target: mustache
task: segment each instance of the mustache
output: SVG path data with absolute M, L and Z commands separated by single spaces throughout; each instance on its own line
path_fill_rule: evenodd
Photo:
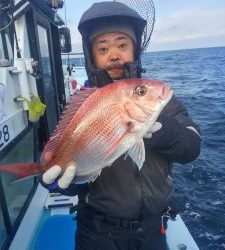
M 111 64 L 107 66 L 104 68 L 106 71 L 114 69 L 123 69 L 124 68 L 123 64 L 118 63 L 115 63 Z

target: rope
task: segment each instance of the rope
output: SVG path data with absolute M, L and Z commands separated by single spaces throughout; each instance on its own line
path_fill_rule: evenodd
M 9 23 L 2 28 L 0 28 L 0 32 L 8 28 L 12 23 L 12 19 L 13 19 L 11 15 L 9 13 L 8 16 L 10 19 Z

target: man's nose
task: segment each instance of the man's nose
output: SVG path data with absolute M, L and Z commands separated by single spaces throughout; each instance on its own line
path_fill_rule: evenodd
M 111 55 L 113 56 L 110 56 L 110 61 L 113 62 L 118 62 L 119 60 L 119 56 L 115 55 Z
M 109 58 L 111 62 L 117 62 L 121 59 L 120 58 L 116 50 L 117 49 L 112 49 L 110 52 Z

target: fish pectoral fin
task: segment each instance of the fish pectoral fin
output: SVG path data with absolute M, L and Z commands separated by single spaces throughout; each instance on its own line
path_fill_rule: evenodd
M 112 155 L 116 150 L 118 146 L 125 137 L 126 135 L 127 137 L 127 131 L 124 132 L 126 133 L 124 133 L 114 141 L 106 151 L 106 154 L 101 164 L 99 165 L 104 166 L 106 165 L 103 163 L 107 162 L 107 160 L 111 158 Z M 111 160 L 109 163 L 110 166 L 111 162 Z M 107 165 L 108 167 L 108 162 Z
M 78 184 L 82 184 L 87 183 L 94 182 L 99 175 L 101 174 L 101 170 L 103 170 L 102 169 L 98 170 L 89 174 L 80 176 L 75 176 L 74 181 L 73 179 L 73 183 Z
M 112 163 L 110 159 L 113 154 L 116 150 L 118 146 L 124 139 L 129 133 L 135 133 L 135 132 L 140 130 L 141 128 L 141 126 L 139 122 L 132 120 L 132 121 L 130 120 L 125 122 L 127 129 L 123 134 L 114 141 L 106 151 L 106 154 L 103 160 L 100 165 L 103 166 L 105 166 L 105 164 L 103 163 L 107 162 L 107 166 L 110 166 Z M 144 141 L 143 143 L 144 154 L 144 158 L 145 158 L 145 154 Z M 143 141 L 143 139 L 141 140 Z
M 139 171 L 142 167 L 145 160 L 145 148 L 143 139 L 139 140 L 128 152 L 127 155 L 129 155 L 134 162 L 135 162 L 139 169 Z

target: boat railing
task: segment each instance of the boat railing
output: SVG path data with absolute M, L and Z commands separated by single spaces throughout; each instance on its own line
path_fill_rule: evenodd
M 84 85 L 85 81 L 87 80 L 87 76 L 85 68 L 85 61 L 84 54 L 81 52 L 73 52 L 71 53 L 62 53 L 61 55 L 62 61 L 62 65 L 64 77 L 66 99 L 67 103 L 70 99 L 70 96 L 77 92 L 80 88 L 80 87 Z

